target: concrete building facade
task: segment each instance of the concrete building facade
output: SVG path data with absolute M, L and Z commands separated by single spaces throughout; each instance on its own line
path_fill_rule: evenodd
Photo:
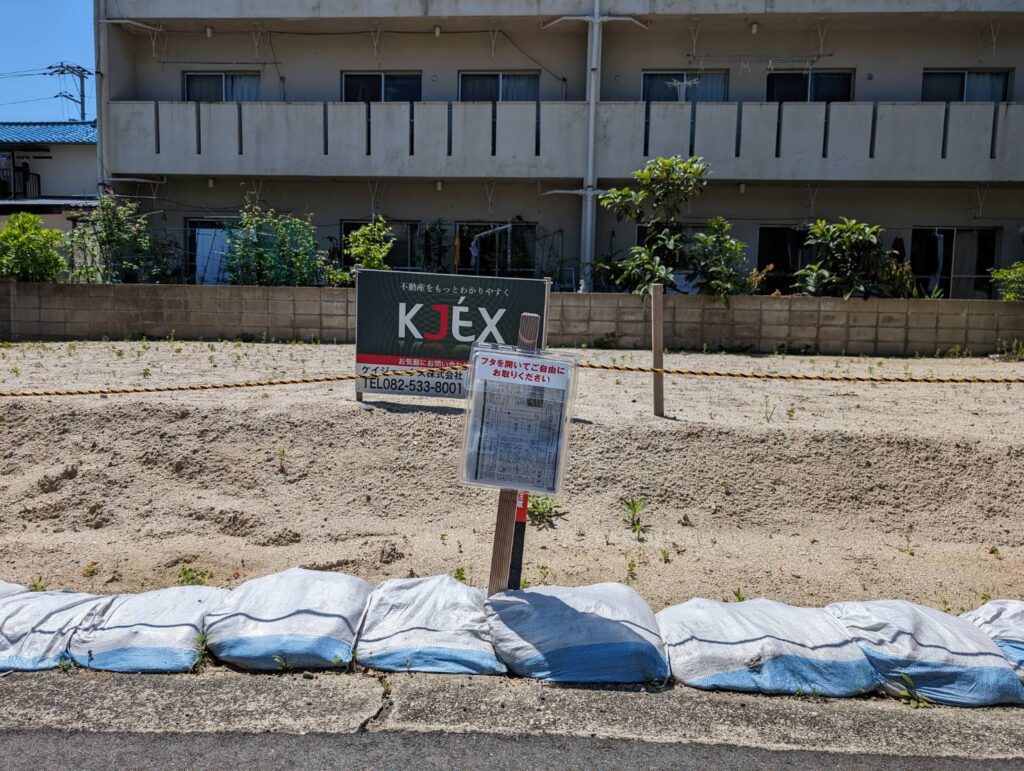
M 340 244 L 348 231 L 378 212 L 393 222 L 400 239 L 391 258 L 395 267 L 552 276 L 561 288 L 593 285 L 590 266 L 637 243 L 636 229 L 597 207 L 598 191 L 628 182 L 630 173 L 655 155 L 700 155 L 712 165 L 712 184 L 686 215 L 695 228 L 719 213 L 732 221 L 752 266 L 774 264 L 773 287 L 788 289 L 790 273 L 814 259 L 802 244 L 805 225 L 816 218 L 852 217 L 885 226 L 887 242 L 910 257 L 924 291 L 939 287 L 948 298 L 990 298 L 988 270 L 1024 256 L 1024 90 L 1015 72 L 1024 61 L 1024 4 L 1018 0 L 883 1 L 699 0 L 686 4 L 661 0 L 245 0 L 97 0 L 97 86 L 101 175 L 120 193 L 139 196 L 153 213 L 152 226 L 177 238 L 189 254 L 191 280 L 217 282 L 216 255 L 223 243 L 223 229 L 250 190 L 278 210 L 312 214 L 325 244 Z M 471 245 L 475 235 L 503 225 L 509 227 Z

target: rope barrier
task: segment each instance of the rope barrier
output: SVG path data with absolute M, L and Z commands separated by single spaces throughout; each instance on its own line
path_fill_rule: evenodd
M 689 377 L 800 382 L 857 383 L 882 384 L 909 383 L 936 384 L 974 384 L 997 385 L 1024 384 L 1024 376 L 995 378 L 916 376 L 869 376 L 766 373 L 679 369 L 581 363 L 582 369 L 643 374 L 658 374 Z M 374 373 L 247 381 L 228 383 L 92 389 L 0 391 L 0 399 L 7 398 L 99 396 L 173 393 L 331 383 L 388 377 L 431 374 L 465 370 L 465 365 L 437 368 L 424 368 Z

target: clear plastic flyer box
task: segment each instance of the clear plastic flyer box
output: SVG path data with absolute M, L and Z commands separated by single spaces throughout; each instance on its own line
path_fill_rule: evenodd
M 574 408 L 579 358 L 572 353 L 542 351 L 529 354 L 513 346 L 477 345 L 471 350 L 466 414 L 459 478 L 463 484 L 552 495 L 561 491 L 567 457 L 569 430 Z

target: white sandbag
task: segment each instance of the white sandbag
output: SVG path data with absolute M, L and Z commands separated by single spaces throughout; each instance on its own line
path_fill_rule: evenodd
M 763 599 L 734 603 L 725 603 L 704 599 L 695 599 L 659 612 L 657 619 L 674 678 L 691 687 L 777 694 L 814 694 L 833 697 L 847 697 L 874 691 L 881 683 L 881 678 L 841 624 L 824 610 L 794 607 Z
M 275 670 L 288 667 L 303 668 L 322 668 L 347 665 L 351 660 L 357 630 L 371 587 L 364 580 L 346 575 L 295 568 L 283 572 L 248 581 L 231 591 L 206 617 L 206 644 L 211 653 L 219 659 L 246 669 Z
M 24 591 L 0 599 L 0 671 L 7 670 L 36 671 L 56 668 L 68 655 L 69 642 L 76 629 L 109 598 L 88 594 L 55 591 L 45 592 L 32 592 Z
M 0 599 L 27 591 L 25 586 L 0 581 Z
M 892 694 L 908 690 L 936 703 L 964 706 L 979 706 L 1001 704 L 1024 704 L 1024 687 L 999 649 L 991 639 L 970 622 L 927 607 L 903 601 L 836 602 L 825 609 L 843 624 L 884 680 L 883 687 Z
M 202 586 L 184 586 L 138 594 L 126 594 L 109 597 L 79 627 L 72 636 L 68 650 L 69 656 L 77 665 L 93 669 L 116 672 L 169 673 L 190 671 L 199 659 L 199 646 L 205 614 L 228 594 L 228 590 Z
M 563 682 L 664 682 L 669 676 L 668 663 L 653 611 L 635 591 L 621 584 L 606 583 L 591 586 L 571 588 L 546 586 L 499 593 L 489 598 L 486 603 L 492 640 L 499 658 L 512 672 L 524 676 Z
M 468 586 L 447 574 L 428 578 L 387 580 L 371 592 L 357 643 L 355 657 L 358 664 L 387 671 L 412 671 L 436 673 L 490 675 L 506 673 L 506 667 L 497 660 L 491 641 L 484 606 L 485 596 L 482 590 Z
M 993 640 L 1014 668 L 1020 678 L 1024 681 L 1024 602 L 1012 600 L 994 600 L 973 611 L 961 615 L 962 618 L 972 623 Z

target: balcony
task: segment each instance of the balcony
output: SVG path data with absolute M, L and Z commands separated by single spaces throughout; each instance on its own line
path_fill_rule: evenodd
M 251 176 L 482 178 L 570 180 L 585 176 L 586 104 L 573 102 L 513 103 L 246 103 L 112 102 L 105 142 L 109 172 L 123 175 L 160 174 Z M 1024 103 L 709 103 L 687 104 L 601 103 L 598 118 L 598 173 L 602 179 L 623 179 L 653 156 L 696 154 L 710 161 L 715 179 L 730 181 L 992 183 L 1024 181 Z
M 281 176 L 572 179 L 584 176 L 585 144 L 580 132 L 586 124 L 586 104 L 577 103 L 338 103 L 247 103 L 113 102 L 109 109 L 109 133 L 106 140 L 109 171 L 118 174 L 273 175 Z
M 709 161 L 716 179 L 742 181 L 871 182 L 1018 182 L 1024 179 L 1024 148 L 1018 139 L 1024 135 L 1024 103 L 899 103 L 714 103 L 682 104 L 604 103 L 601 107 L 598 140 L 598 165 L 602 178 L 623 178 L 654 155 L 698 155 Z

